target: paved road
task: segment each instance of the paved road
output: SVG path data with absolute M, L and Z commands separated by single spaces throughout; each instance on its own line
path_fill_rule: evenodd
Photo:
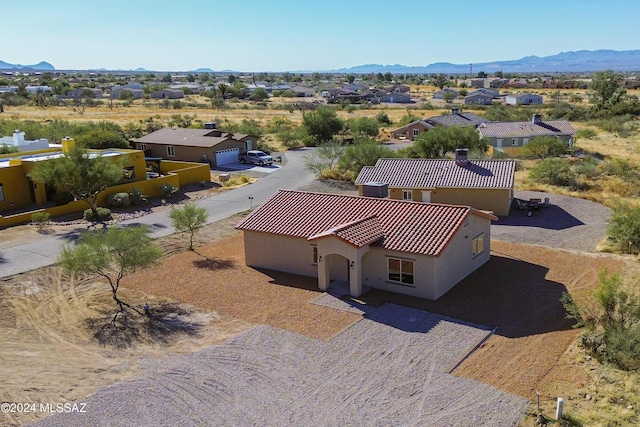
M 309 184 L 314 178 L 313 174 L 304 167 L 304 156 L 313 149 L 305 148 L 287 152 L 285 164 L 275 172 L 266 174 L 255 183 L 200 200 L 196 203 L 202 207 L 206 208 L 209 214 L 208 223 L 215 222 L 259 205 L 279 189 L 297 189 Z M 37 241 L 24 244 L 19 244 L 0 250 L 0 277 L 5 277 L 53 264 L 61 250 L 62 245 L 67 242 L 69 237 L 61 236 L 44 236 Z M 146 224 L 150 226 L 152 231 L 152 237 L 157 238 L 174 233 L 167 211 L 149 214 L 135 219 L 121 222 L 126 225 L 137 224 Z

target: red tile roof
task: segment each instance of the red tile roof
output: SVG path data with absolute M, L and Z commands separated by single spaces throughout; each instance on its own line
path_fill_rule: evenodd
M 496 216 L 465 206 L 446 205 L 368 197 L 283 190 L 279 190 L 235 227 L 242 230 L 261 232 L 310 239 L 333 234 L 355 245 L 364 245 L 366 241 L 372 241 L 371 245 L 389 250 L 435 256 L 439 256 L 470 214 L 478 215 L 489 220 L 497 220 Z M 371 240 L 380 232 L 384 235 L 375 240 Z
M 457 165 L 455 160 L 439 159 L 396 159 L 382 158 L 377 161 L 375 166 L 364 167 L 355 181 L 356 186 L 369 182 L 382 182 L 388 184 L 390 188 L 423 189 L 448 188 L 474 188 L 507 189 L 513 187 L 516 164 L 515 160 L 471 160 L 465 165 Z
M 309 237 L 308 240 L 313 240 L 325 237 L 332 236 L 337 237 L 357 247 L 362 247 L 370 244 L 384 237 L 384 230 L 376 215 L 366 218 L 346 223 Z

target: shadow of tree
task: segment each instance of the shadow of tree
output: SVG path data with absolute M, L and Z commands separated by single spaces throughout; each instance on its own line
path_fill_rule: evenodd
M 201 330 L 204 325 L 198 322 L 192 321 L 189 312 L 176 304 L 168 303 L 150 307 L 146 316 L 139 315 L 131 311 L 126 311 L 118 315 L 116 322 L 112 322 L 114 311 L 102 310 L 100 317 L 85 319 L 85 326 L 91 332 L 94 339 L 102 345 L 119 349 L 125 349 L 143 343 L 168 343 L 177 338 L 185 335 L 193 337 L 199 336 Z
M 235 264 L 235 261 L 229 259 L 223 260 L 217 259 L 213 259 L 201 254 L 195 250 L 194 252 L 205 259 L 198 260 L 194 260 L 193 263 L 194 266 L 201 269 L 211 270 L 212 271 L 226 269 L 234 268 Z

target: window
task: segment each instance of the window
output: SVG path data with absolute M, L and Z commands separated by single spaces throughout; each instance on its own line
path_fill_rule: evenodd
M 480 254 L 484 251 L 484 233 L 481 233 L 473 239 L 472 244 L 472 256 L 474 257 Z
M 512 145 L 514 146 L 518 145 L 517 143 L 517 139 L 513 138 L 515 139 L 512 139 Z
M 420 130 L 418 129 L 413 129 L 413 136 L 415 137 L 419 135 Z
M 406 285 L 414 286 L 414 263 L 412 260 L 393 258 L 388 258 L 388 280 L 394 282 Z
M 313 263 L 316 264 L 318 263 L 318 251 L 317 246 L 312 246 L 313 252 Z
M 4 201 L 5 199 L 3 187 L 3 184 L 0 184 L 0 201 Z
M 246 140 L 244 144 L 245 146 L 245 150 L 248 151 L 252 150 L 252 141 L 250 140 Z
M 402 190 L 402 199 L 405 200 L 413 200 L 412 190 Z
M 146 144 L 142 143 L 140 145 L 140 150 L 145 151 L 147 150 L 147 148 Z
M 167 146 L 167 155 L 170 157 L 175 157 L 175 150 L 174 146 Z

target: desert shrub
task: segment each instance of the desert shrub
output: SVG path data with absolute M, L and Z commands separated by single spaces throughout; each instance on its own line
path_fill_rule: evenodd
M 594 130 L 589 128 L 582 128 L 584 129 L 579 129 L 576 133 L 576 138 L 592 139 L 596 137 L 598 133 Z
M 390 118 L 389 117 L 386 112 L 382 111 L 380 111 L 376 116 L 375 118 L 378 123 L 382 125 L 389 125 L 392 123 Z
M 173 194 L 177 192 L 178 188 L 172 184 L 168 183 L 167 184 L 163 184 L 159 186 L 165 197 L 168 198 L 172 196 Z
M 531 178 L 540 183 L 552 185 L 570 187 L 576 185 L 575 176 L 569 164 L 565 160 L 557 158 L 550 158 L 542 161 L 537 165 L 531 169 L 530 174 Z
M 629 245 L 631 242 L 631 253 L 640 253 L 640 207 L 635 206 L 625 203 L 617 203 L 613 208 L 613 212 L 609 220 L 608 231 L 610 238 L 616 245 L 619 250 L 625 252 L 629 251 Z
M 568 149 L 567 144 L 561 139 L 550 136 L 543 136 L 541 137 L 535 137 L 525 145 L 523 146 L 522 151 L 525 156 L 534 156 L 543 159 L 547 157 L 557 157 L 566 153 Z
M 97 219 L 94 215 L 92 209 L 86 209 L 83 214 L 83 218 L 88 221 L 103 221 L 111 219 L 111 212 L 109 208 L 97 207 L 97 214 L 98 212 Z
M 345 109 L 348 113 L 352 113 L 357 110 L 357 107 L 354 105 L 350 104 L 345 107 Z
M 112 208 L 125 208 L 130 206 L 130 200 L 129 193 L 123 192 L 115 193 L 108 196 L 107 201 L 107 205 Z
M 587 178 L 592 179 L 597 178 L 601 173 L 597 166 L 597 164 L 591 161 L 584 161 L 573 168 L 575 174 L 583 176 Z
M 288 149 L 298 148 L 303 146 L 302 136 L 299 130 L 295 130 L 291 129 L 292 130 L 282 130 L 276 134 L 276 138 Z
M 509 157 L 505 152 L 495 149 L 494 149 L 491 156 L 494 159 L 508 159 Z
M 619 158 L 609 158 L 602 163 L 601 168 L 604 173 L 610 176 L 617 176 L 624 179 L 629 180 L 637 180 L 637 174 L 635 168 L 628 160 Z
M 51 218 L 50 214 L 48 212 L 40 211 L 42 212 L 37 212 L 31 215 L 31 218 L 32 222 L 36 224 L 38 228 L 38 232 L 42 233 L 44 230 L 47 224 L 50 222 Z
M 602 129 L 609 132 L 615 133 L 619 133 L 624 130 L 625 124 L 631 120 L 631 117 L 627 115 L 621 116 L 616 116 L 603 119 L 598 122 L 598 126 Z
M 575 327 L 585 327 L 581 339 L 581 344 L 585 349 L 600 361 L 610 363 L 624 370 L 638 370 L 640 366 L 640 299 L 635 295 L 631 295 L 622 289 L 622 280 L 619 274 L 610 274 L 604 269 L 600 274 L 598 287 L 586 300 L 578 305 L 568 292 L 563 293 L 561 300 L 567 314 L 567 318 L 575 320 Z
M 143 191 L 139 189 L 134 187 L 129 193 L 129 198 L 131 205 L 137 205 L 142 202 L 146 200 L 144 196 Z

